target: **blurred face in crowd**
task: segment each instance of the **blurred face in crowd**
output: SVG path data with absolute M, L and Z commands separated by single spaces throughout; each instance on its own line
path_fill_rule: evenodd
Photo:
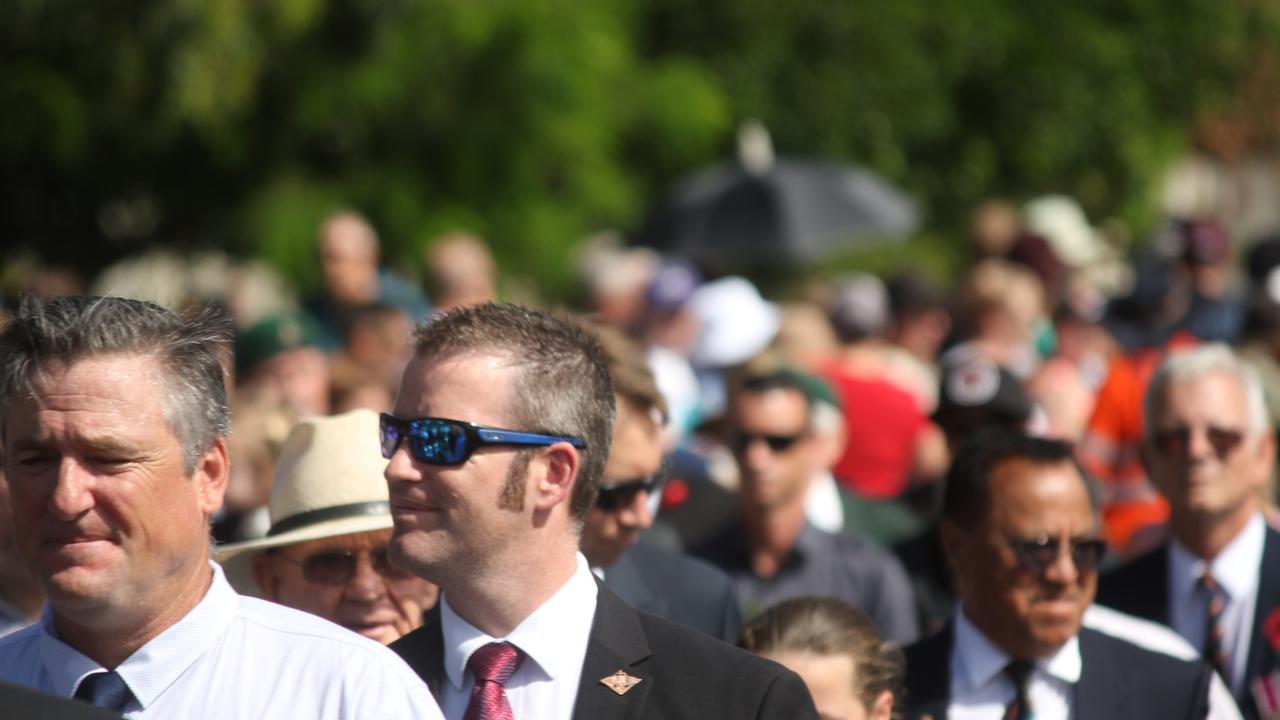
M 867 707 L 859 696 L 857 690 L 859 684 L 853 658 L 846 654 L 828 654 L 809 651 L 785 650 L 761 653 L 763 657 L 775 661 L 800 675 L 811 695 L 821 720 L 891 720 L 894 696 L 888 691 L 881 694 L 871 708 Z
M 760 509 L 782 507 L 802 500 L 818 461 L 814 437 L 809 426 L 808 404 L 802 392 L 791 388 L 779 388 L 756 392 L 741 392 L 733 400 L 730 414 L 731 426 L 728 440 L 741 472 L 741 493 L 745 503 Z
M 1078 632 L 1084 610 L 1091 603 L 1096 591 L 1096 555 L 1078 563 L 1071 548 L 1078 542 L 1095 543 L 1099 530 L 1085 483 L 1071 462 L 1037 463 L 1024 458 L 1012 458 L 996 464 L 990 476 L 991 507 L 987 517 L 974 528 L 964 528 L 945 520 L 942 525 L 944 547 L 954 572 L 966 616 L 998 646 L 1015 658 L 1028 660 L 1052 654 Z
M 413 458 L 405 442 L 401 442 L 386 469 L 394 527 L 391 552 L 397 563 L 448 588 L 448 580 L 466 578 L 478 566 L 486 566 L 519 550 L 532 524 L 533 510 L 525 500 L 528 483 L 528 465 L 511 446 L 480 446 L 462 465 L 430 465 Z M 513 428 L 505 410 L 511 397 L 515 371 L 504 358 L 470 353 L 440 358 L 414 358 L 407 367 L 392 414 L 403 420 L 428 416 L 468 421 L 491 427 Z
M 378 247 L 376 238 L 367 223 L 355 215 L 341 214 L 331 219 L 322 226 L 320 240 L 320 257 L 328 290 L 332 297 L 342 303 L 355 304 L 370 302 L 376 298 L 378 287 L 377 277 Z
M 324 415 L 329 413 L 329 391 L 330 373 L 328 357 L 317 347 L 300 347 L 283 352 L 268 360 L 253 372 L 255 376 L 262 377 L 288 406 L 303 414 L 314 415 Z
M 392 531 L 388 529 L 307 541 L 261 553 L 254 558 L 254 577 L 266 599 L 317 615 L 379 642 L 388 644 L 421 625 L 424 611 L 435 604 L 438 592 L 434 585 L 390 564 L 386 551 Z
M 82 623 L 124 623 L 161 614 L 208 586 L 208 518 L 220 507 L 227 482 L 226 445 L 221 439 L 197 458 L 193 472 L 186 472 L 181 444 L 166 416 L 167 379 L 152 356 L 122 353 L 84 358 L 71 364 L 51 363 L 35 381 L 35 397 L 18 399 L 6 410 L 5 445 L 16 538 L 30 572 L 44 587 L 55 610 Z
M 1243 384 L 1233 375 L 1224 371 L 1216 371 L 1198 377 L 1170 383 L 1165 392 L 1162 410 L 1151 422 L 1152 426 L 1144 452 L 1144 459 L 1153 482 L 1170 503 L 1175 521 L 1215 524 L 1246 521 L 1258 509 L 1260 492 L 1266 486 L 1274 460 L 1275 448 L 1272 434 L 1251 427 Z
M 652 525 L 653 519 L 649 504 L 650 494 L 640 487 L 652 480 L 660 470 L 663 455 L 660 427 L 645 411 L 624 398 L 616 396 L 617 415 L 610 452 L 603 474 L 600 499 L 586 514 L 581 541 L 581 550 L 593 567 L 609 567 L 637 540 L 640 533 Z

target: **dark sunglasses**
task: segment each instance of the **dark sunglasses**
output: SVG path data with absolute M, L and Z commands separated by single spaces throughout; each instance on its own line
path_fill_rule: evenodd
M 1023 540 L 1007 540 L 1007 545 L 1013 552 L 1021 569 L 1041 576 L 1056 562 L 1062 550 L 1062 545 L 1058 538 L 1045 535 L 1041 535 L 1035 539 Z M 1086 573 L 1096 571 L 1106 550 L 1106 542 L 1097 538 L 1072 538 L 1067 543 L 1069 554 L 1079 573 Z
M 649 476 L 623 480 L 600 486 L 596 501 L 596 507 L 603 511 L 610 512 L 632 505 L 638 493 L 643 492 L 651 494 L 657 492 L 663 484 L 663 479 L 657 474 Z
M 1152 436 L 1154 445 L 1162 454 L 1177 458 L 1184 458 L 1189 454 L 1192 429 L 1183 426 L 1157 431 Z M 1244 432 L 1210 425 L 1204 431 L 1209 444 L 1219 460 L 1225 460 L 1244 440 L 1245 436 Z
M 729 447 L 737 453 L 743 453 L 757 440 L 762 440 L 772 452 L 777 453 L 785 452 L 805 436 L 803 432 L 790 435 L 782 435 L 734 432 L 729 435 Z
M 273 555 L 301 567 L 304 579 L 312 583 L 333 586 L 343 586 L 350 582 L 356 572 L 359 553 L 348 551 L 333 550 L 314 554 L 300 560 L 292 558 L 278 551 L 273 551 Z M 374 572 L 387 579 L 406 579 L 410 574 L 393 566 L 390 561 L 385 547 L 368 552 Z
M 577 438 L 523 432 L 482 426 L 468 422 L 430 417 L 403 420 L 382 412 L 380 416 L 381 451 L 384 458 L 389 459 L 393 456 L 403 437 L 407 437 L 409 450 L 415 461 L 433 465 L 456 465 L 465 462 L 480 445 L 529 446 L 547 446 L 560 442 L 567 442 L 579 449 L 586 445 Z

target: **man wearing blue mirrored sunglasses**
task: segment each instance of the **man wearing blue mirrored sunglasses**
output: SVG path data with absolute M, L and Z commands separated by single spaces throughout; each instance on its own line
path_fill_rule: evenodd
M 646 718 L 815 717 L 801 680 L 779 666 L 758 660 L 696 632 L 635 611 L 596 581 L 578 548 L 583 518 L 593 503 L 608 454 L 614 416 L 614 393 L 599 346 L 571 322 L 514 306 L 488 304 L 438 315 L 414 334 L 415 355 L 406 370 L 394 407 L 380 427 L 394 527 L 389 552 L 394 562 L 441 586 L 442 599 L 423 627 L 392 645 L 427 682 L 450 720 L 479 717 L 509 720 L 634 717 Z

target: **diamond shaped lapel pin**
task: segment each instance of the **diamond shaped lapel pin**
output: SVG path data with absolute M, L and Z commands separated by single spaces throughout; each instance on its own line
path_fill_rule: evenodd
M 614 673 L 605 677 L 600 679 L 601 683 L 620 696 L 624 695 L 641 682 L 643 679 L 627 674 L 624 670 L 620 669 Z

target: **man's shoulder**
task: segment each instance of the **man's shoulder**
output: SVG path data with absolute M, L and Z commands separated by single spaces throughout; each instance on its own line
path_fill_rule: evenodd
M 705 591 L 708 587 L 723 586 L 732 586 L 732 579 L 722 570 L 706 560 L 659 547 L 638 543 L 627 551 L 637 568 L 647 580 L 659 580 L 665 585 L 684 587 L 690 590 Z
M 40 645 L 43 626 L 38 622 L 0 638 L 0 679 L 29 684 L 32 672 L 39 666 Z
M 395 654 L 382 645 L 318 616 L 253 597 L 241 596 L 235 621 L 241 624 L 247 652 L 266 651 L 273 647 L 279 648 L 292 656 L 301 657 L 297 651 L 306 648 L 330 652 L 339 651 L 344 662 L 364 656 L 370 662 L 402 665 Z
M 1078 688 L 1082 694 L 1097 693 L 1106 696 L 1112 694 L 1121 685 L 1126 692 L 1165 704 L 1172 708 L 1183 708 L 1207 702 L 1211 671 L 1203 661 L 1196 659 L 1185 660 L 1168 654 L 1145 648 L 1123 639 L 1088 628 L 1081 628 L 1079 634 L 1082 674 Z
M 650 702 L 664 708 L 680 708 L 685 717 L 738 717 L 744 715 L 766 718 L 815 718 L 807 689 L 797 674 L 781 665 L 697 631 L 633 608 L 652 653 L 644 664 L 655 682 L 650 693 L 659 693 L 661 697 L 650 696 Z

